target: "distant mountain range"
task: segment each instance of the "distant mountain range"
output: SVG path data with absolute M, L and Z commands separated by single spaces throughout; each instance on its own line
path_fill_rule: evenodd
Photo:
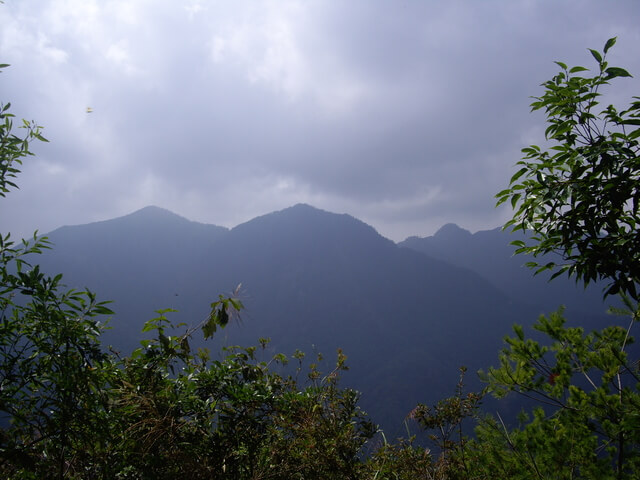
M 564 278 L 549 282 L 550 273 L 545 272 L 535 276 L 533 270 L 525 266 L 525 263 L 535 259 L 529 256 L 513 254 L 516 248 L 509 243 L 515 240 L 527 240 L 521 232 L 513 233 L 498 228 L 473 234 L 454 224 L 446 224 L 433 236 L 424 238 L 409 237 L 398 245 L 413 249 L 457 266 L 467 268 L 479 274 L 511 298 L 535 306 L 546 312 L 557 309 L 561 304 L 576 312 L 589 313 L 601 310 L 603 305 L 603 286 L 594 283 L 585 289 L 583 285 Z M 539 258 L 538 263 L 543 263 Z
M 73 288 L 91 288 L 102 299 L 113 299 L 116 313 L 103 340 L 126 352 L 138 346 L 144 321 L 153 317 L 156 309 L 171 307 L 178 310 L 173 319 L 194 324 L 206 316 L 210 303 L 242 283 L 241 298 L 246 308 L 240 323 L 231 325 L 214 339 L 213 346 L 228 344 L 256 344 L 259 337 L 271 337 L 271 352 L 291 353 L 297 348 L 311 354 L 321 351 L 330 364 L 338 347 L 344 350 L 351 368 L 344 381 L 362 392 L 362 407 L 393 436 L 416 402 L 431 403 L 453 394 L 460 364 L 469 367 L 469 386 L 479 387 L 473 372 L 496 363 L 503 337 L 511 332 L 512 323 L 529 324 L 542 312 L 548 312 L 565 303 L 572 318 L 584 326 L 600 326 L 613 318 L 604 316 L 605 307 L 598 287 L 584 291 L 571 280 L 557 279 L 550 284 L 521 266 L 525 260 L 511 255 L 510 236 L 499 229 L 473 234 L 454 225 L 447 225 L 430 238 L 411 237 L 398 245 L 380 235 L 371 227 L 348 215 L 339 215 L 301 204 L 251 220 L 232 229 L 193 222 L 158 207 L 148 207 L 124 217 L 81 226 L 63 227 L 47 235 L 56 247 L 36 259 L 47 273 L 63 272 L 66 285 Z

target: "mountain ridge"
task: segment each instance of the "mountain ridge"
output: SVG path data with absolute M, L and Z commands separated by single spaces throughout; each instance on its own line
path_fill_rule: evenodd
M 385 425 L 398 424 L 417 402 L 431 403 L 452 393 L 461 364 L 473 371 L 494 364 L 504 335 L 509 334 L 513 322 L 536 318 L 540 308 L 518 302 L 474 270 L 397 244 L 379 234 L 374 228 L 348 214 L 336 214 L 302 204 L 255 218 L 228 230 L 220 230 L 186 220 L 180 221 L 153 208 L 125 220 L 58 229 L 49 234 L 56 247 L 41 256 L 43 271 L 63 273 L 66 284 L 74 288 L 90 287 L 103 298 L 112 299 L 116 313 L 104 338 L 118 349 L 129 351 L 139 345 L 141 325 L 159 308 L 176 308 L 173 319 L 193 325 L 206 317 L 210 303 L 242 283 L 241 299 L 245 305 L 242 325 L 232 324 L 213 339 L 213 345 L 252 345 L 261 337 L 272 337 L 270 352 L 321 351 L 327 359 L 340 347 L 348 356 L 351 369 L 345 380 L 363 393 L 362 407 Z M 169 221 L 156 223 L 144 221 L 157 213 Z M 478 387 L 477 379 L 469 379 L 470 386 Z
M 549 281 L 550 274 L 534 275 L 533 271 L 524 264 L 529 261 L 535 260 L 542 264 L 555 259 L 550 256 L 536 258 L 526 255 L 516 255 L 511 242 L 515 240 L 528 240 L 527 236 L 521 232 L 512 233 L 499 227 L 491 230 L 483 230 L 473 233 L 459 228 L 447 228 L 443 235 L 442 229 L 432 236 L 424 237 L 409 237 L 397 245 L 415 250 L 458 266 L 464 266 L 481 275 L 502 291 L 519 301 L 527 303 L 538 302 L 543 308 L 541 313 L 554 310 L 563 305 L 578 312 L 590 313 L 603 306 L 603 286 L 596 282 L 585 288 L 566 276 L 559 277 L 552 282 Z M 611 303 L 617 304 L 616 299 L 609 299 Z
M 109 219 L 86 223 L 87 224 L 65 225 L 57 228 L 46 234 L 47 236 L 55 232 L 62 231 L 79 227 L 96 228 L 100 228 L 118 223 L 127 224 L 131 226 L 137 226 L 141 224 L 148 226 L 160 224 L 165 225 L 169 222 L 176 224 L 180 223 L 184 224 L 201 225 L 206 227 L 223 231 L 229 230 L 228 228 L 216 225 L 199 222 L 188 219 L 167 209 L 153 205 L 149 205 L 127 214 Z

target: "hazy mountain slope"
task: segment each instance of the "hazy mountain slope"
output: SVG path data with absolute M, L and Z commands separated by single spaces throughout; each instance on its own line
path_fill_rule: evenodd
M 63 272 L 64 283 L 73 288 L 80 289 L 89 288 L 98 294 L 99 298 L 113 300 L 116 317 L 112 323 L 113 331 L 107 333 L 106 340 L 128 350 L 138 346 L 140 328 L 146 319 L 152 318 L 155 309 L 169 307 L 186 307 L 179 295 L 191 287 L 191 272 L 200 267 L 200 261 L 208 245 L 228 233 L 227 228 L 193 222 L 158 207 L 147 207 L 129 215 L 111 220 L 78 226 L 65 226 L 47 234 L 55 247 L 36 260 L 50 272 Z
M 78 287 L 89 286 L 105 298 L 113 299 L 116 314 L 106 341 L 128 351 L 137 345 L 141 325 L 158 308 L 173 307 L 180 311 L 174 318 L 194 325 L 207 314 L 209 303 L 242 282 L 241 297 L 246 307 L 242 323 L 229 326 L 215 341 L 219 344 L 255 344 L 259 337 L 272 337 L 272 350 L 292 353 L 295 348 L 324 354 L 329 365 L 334 358 L 336 348 L 344 348 L 351 370 L 345 380 L 363 392 L 362 406 L 385 425 L 400 425 L 405 415 L 420 401 L 429 403 L 451 394 L 456 383 L 458 366 L 467 365 L 471 372 L 494 363 L 502 340 L 513 322 L 530 323 L 537 315 L 538 307 L 519 304 L 475 272 L 396 245 L 378 234 L 373 228 L 347 215 L 336 215 L 303 204 L 251 220 L 230 230 L 194 223 L 157 208 L 148 208 L 122 218 L 96 224 L 58 229 L 49 235 L 57 247 L 43 256 L 41 264 L 50 272 L 64 272 L 67 285 Z
M 522 255 L 514 255 L 515 247 L 509 244 L 512 240 L 524 239 L 521 233 L 512 234 L 499 228 L 472 234 L 454 224 L 447 224 L 431 237 L 410 237 L 397 245 L 422 252 L 431 257 L 473 270 L 511 297 L 519 301 L 538 306 L 544 313 L 555 309 L 562 305 L 575 312 L 594 313 L 604 312 L 607 305 L 614 300 L 603 302 L 601 285 L 591 285 L 586 290 L 572 279 L 560 277 L 549 283 L 550 273 L 544 272 L 535 277 L 533 271 L 524 264 L 532 258 Z M 543 259 L 538 259 L 538 263 L 544 263 Z

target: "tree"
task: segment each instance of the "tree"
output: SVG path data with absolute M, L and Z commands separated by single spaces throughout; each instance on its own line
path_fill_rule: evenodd
M 504 226 L 531 234 L 531 244 L 516 240 L 517 253 L 531 253 L 534 257 L 554 252 L 561 260 L 540 265 L 535 262 L 528 263 L 538 271 L 555 270 L 552 278 L 565 272 L 586 283 L 602 279 L 609 284 L 605 294 L 627 293 L 636 300 L 640 299 L 637 286 L 640 279 L 640 188 L 640 145 L 640 97 L 634 97 L 629 107 L 620 111 L 611 104 L 598 111 L 602 88 L 618 77 L 631 77 L 625 69 L 608 65 L 606 54 L 616 41 L 614 37 L 606 42 L 603 53 L 590 49 L 598 67 L 594 76 L 581 76 L 589 69 L 579 66 L 569 68 L 565 63 L 556 62 L 562 70 L 543 85 L 545 92 L 531 104 L 532 110 L 544 110 L 549 124 L 544 134 L 551 145 L 547 150 L 535 145 L 523 149 L 524 159 L 517 164 L 522 166 L 511 179 L 509 188 L 497 193 L 498 205 L 509 200 L 515 210 L 514 217 Z
M 339 372 L 345 368 L 346 357 L 339 351 L 335 370 L 323 376 L 312 364 L 308 373 L 309 384 L 304 386 L 296 378 L 303 370 L 303 353 L 297 352 L 293 357 L 299 361 L 295 375 L 282 375 L 276 366 L 288 363 L 288 358 L 279 353 L 267 361 L 258 360 L 268 343 L 268 339 L 261 339 L 261 348 L 228 347 L 222 350 L 223 357 L 214 361 L 206 350 L 191 351 L 190 338 L 202 325 L 187 330 L 178 335 L 163 309 L 158 317 L 147 322 L 144 330 L 157 332 L 156 338 L 142 341 L 143 346 L 123 361 L 123 367 L 114 378 L 113 441 L 105 453 L 112 477 L 141 479 L 206 478 L 256 479 L 312 479 L 317 478 L 356 479 L 362 466 L 360 455 L 363 446 L 376 430 L 357 405 L 359 395 L 354 390 L 338 388 Z M 212 304 L 212 314 L 203 324 L 225 327 L 228 317 L 227 304 L 241 305 L 235 299 L 222 298 Z
M 64 478 L 69 470 L 69 460 L 101 441 L 107 402 L 106 389 L 109 358 L 101 351 L 98 339 L 102 327 L 95 317 L 112 312 L 90 292 L 78 292 L 62 288 L 60 274 L 49 278 L 30 259 L 49 246 L 47 239 L 34 235 L 32 240 L 15 244 L 7 233 L 0 236 L 0 421 L 3 427 L 0 433 L 0 472 L 6 477 L 16 474 L 23 478 L 37 477 Z M 0 104 L 0 197 L 17 187 L 14 180 L 24 159 L 32 154 L 29 147 L 33 140 L 46 141 L 38 124 L 22 121 L 26 134 L 21 137 L 13 133 L 13 114 L 9 112 L 10 104 Z
M 595 332 L 585 333 L 583 328 L 566 326 L 562 310 L 540 318 L 533 328 L 552 341 L 550 345 L 526 337 L 521 326 L 514 327 L 515 336 L 506 339 L 508 346 L 500 355 L 499 367 L 490 369 L 484 377 L 492 393 L 500 398 L 514 391 L 537 402 L 532 415 L 523 417 L 521 427 L 509 431 L 501 421 L 489 420 L 482 421 L 478 430 L 479 452 L 486 456 L 480 465 L 500 473 L 501 478 L 636 478 L 640 468 L 640 373 L 637 363 L 630 358 L 626 350 L 632 339 L 628 333 L 640 317 L 640 310 L 629 303 L 633 310 L 621 312 L 631 317 L 629 327 L 611 326 Z
M 613 311 L 631 317 L 628 327 L 612 326 L 586 334 L 582 328 L 566 326 L 562 309 L 548 316 L 542 316 L 533 327 L 551 341 L 549 345 L 525 336 L 522 326 L 514 326 L 515 337 L 506 338 L 507 346 L 500 355 L 500 364 L 484 375 L 489 391 L 499 397 L 515 392 L 535 400 L 538 405 L 531 415 L 522 415 L 520 428 L 510 429 L 500 420 L 487 419 L 477 428 L 478 442 L 470 445 L 466 455 L 474 458 L 479 478 L 637 478 L 640 467 L 640 374 L 637 359 L 629 358 L 628 345 L 633 342 L 631 331 L 640 318 L 637 285 L 640 279 L 639 152 L 640 101 L 633 101 L 630 107 L 620 112 L 611 104 L 596 114 L 600 88 L 615 78 L 631 76 L 625 69 L 607 66 L 606 53 L 615 43 L 614 37 L 606 42 L 603 53 L 590 50 L 598 65 L 598 73 L 592 77 L 578 76 L 588 69 L 556 62 L 562 70 L 544 85 L 546 91 L 532 103 L 532 110 L 544 109 L 547 115 L 546 138 L 553 143 L 548 152 L 534 145 L 524 149 L 520 170 L 512 177 L 509 188 L 497 194 L 499 204 L 509 200 L 515 211 L 514 217 L 504 227 L 531 233 L 530 244 L 516 240 L 516 253 L 557 254 L 562 263 L 550 262 L 544 265 L 529 262 L 537 271 L 554 270 L 553 278 L 566 272 L 586 284 L 597 279 L 609 283 L 605 295 L 619 294 L 627 309 Z

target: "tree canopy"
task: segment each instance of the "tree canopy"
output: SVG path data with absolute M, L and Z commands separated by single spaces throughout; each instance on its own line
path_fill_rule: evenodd
M 560 260 L 540 265 L 535 262 L 529 264 L 539 272 L 549 269 L 555 270 L 554 277 L 565 272 L 586 283 L 601 279 L 609 283 L 605 295 L 624 293 L 638 300 L 637 286 L 640 279 L 640 188 L 640 145 L 640 97 L 634 97 L 629 106 L 621 109 L 612 105 L 600 106 L 603 89 L 615 79 L 631 76 L 624 68 L 609 66 L 606 55 L 617 39 L 612 37 L 606 43 L 602 53 L 589 49 L 598 66 L 593 75 L 585 75 L 590 70 L 581 66 L 568 67 L 564 62 L 555 62 L 562 70 L 543 85 L 544 93 L 531 104 L 532 110 L 543 110 L 547 117 L 546 139 L 550 146 L 544 149 L 535 144 L 523 149 L 524 159 L 518 163 L 521 167 L 511 179 L 509 188 L 497 194 L 498 204 L 509 201 L 515 210 L 514 216 L 504 227 L 531 233 L 531 242 L 517 241 L 518 253 L 529 253 L 537 256 L 553 252 L 558 254 Z

